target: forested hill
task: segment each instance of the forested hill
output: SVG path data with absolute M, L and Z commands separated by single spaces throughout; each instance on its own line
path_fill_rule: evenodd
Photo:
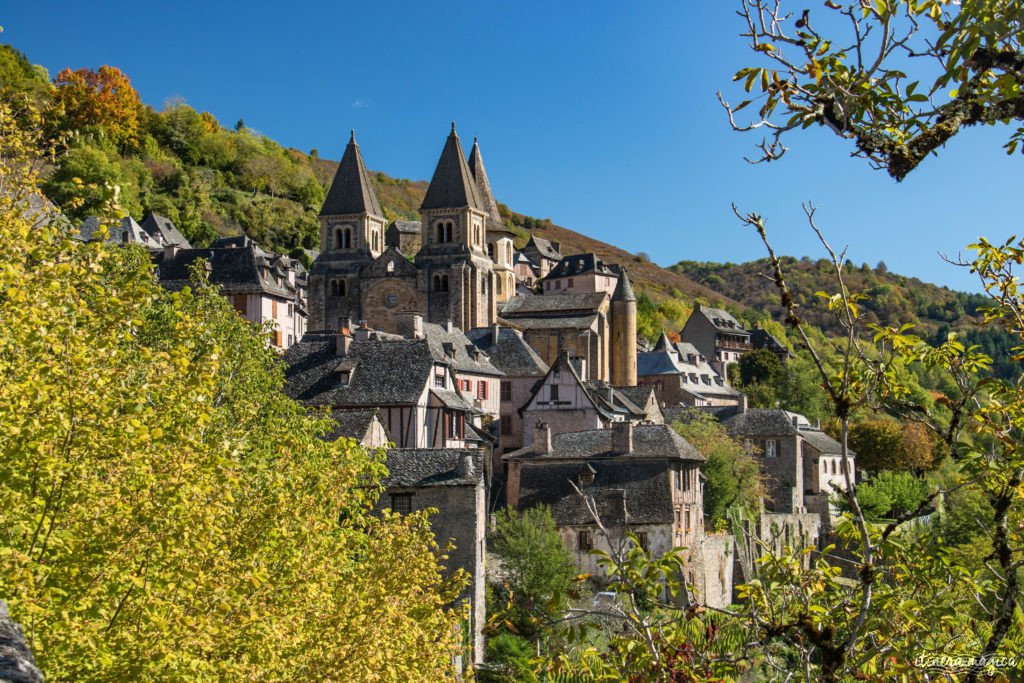
M 318 212 L 337 168 L 337 162 L 321 158 L 316 148 L 306 152 L 281 145 L 240 121 L 225 126 L 209 113 L 197 111 L 184 102 L 167 102 L 160 111 L 141 102 L 127 75 L 115 68 L 64 70 L 53 78 L 12 46 L 0 45 L 0 96 L 42 113 L 42 133 L 58 142 L 52 164 L 44 170 L 44 192 L 75 222 L 110 209 L 111 189 L 117 187 L 117 208 L 140 221 L 150 210 L 170 217 L 193 244 L 204 246 L 217 237 L 246 234 L 267 250 L 303 257 L 302 249 L 318 249 Z M 628 252 L 541 219 L 514 212 L 501 205 L 506 224 L 517 234 L 517 247 L 523 246 L 532 234 L 560 242 L 563 253 L 596 252 L 609 263 L 626 264 L 634 281 L 658 300 L 681 297 L 728 305 L 732 300 Z M 394 178 L 381 171 L 370 174 L 387 219 L 419 219 L 417 212 L 427 188 L 427 181 Z
M 914 324 L 916 333 L 934 342 L 945 339 L 949 332 L 957 330 L 968 344 L 978 344 L 995 359 L 1001 376 L 1011 371 L 1009 357 L 1010 339 L 1004 332 L 991 326 L 977 327 L 977 308 L 988 300 L 984 295 L 961 292 L 889 272 L 883 261 L 873 268 L 866 263 L 858 266 L 848 261 L 844 268 L 844 280 L 850 291 L 864 293 L 871 298 L 859 303 L 865 322 L 898 327 L 904 324 Z M 741 264 L 682 261 L 668 268 L 718 292 L 727 292 L 745 306 L 768 313 L 778 321 L 784 317 L 778 294 L 771 276 L 770 261 L 766 258 Z M 819 291 L 832 294 L 836 289 L 833 265 L 828 261 L 782 257 L 784 276 L 804 319 L 830 335 L 842 333 L 827 307 L 827 300 L 814 294 Z

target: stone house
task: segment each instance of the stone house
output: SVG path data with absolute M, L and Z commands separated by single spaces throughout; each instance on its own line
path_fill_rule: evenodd
M 495 455 L 520 448 L 523 444 L 523 420 L 519 410 L 532 396 L 534 386 L 547 375 L 549 367 L 526 342 L 519 330 L 495 324 L 489 328 L 477 328 L 465 334 L 475 346 L 488 355 L 492 365 L 504 374 L 500 381 L 499 398 L 498 442 Z M 494 462 L 493 471 L 500 470 L 500 462 Z
M 455 364 L 453 358 L 436 355 L 427 339 L 369 339 L 358 341 L 345 329 L 337 333 L 329 332 L 309 333 L 298 343 L 285 352 L 285 394 L 312 407 L 325 406 L 333 410 L 376 409 L 390 437 L 399 448 L 464 448 L 480 439 L 473 426 L 479 427 L 480 412 L 464 399 L 457 387 Z
M 543 289 L 545 294 L 551 294 L 577 292 L 605 292 L 613 294 L 618 283 L 619 273 L 618 267 L 613 268 L 608 266 L 594 253 L 567 255 L 553 268 L 543 280 Z
M 532 236 L 521 251 L 532 263 L 536 265 L 538 278 L 543 278 L 561 261 L 560 244 L 540 237 Z
M 539 267 L 534 263 L 524 254 L 520 251 L 515 253 L 513 264 L 513 269 L 518 284 L 517 291 L 526 288 L 531 295 L 537 282 L 539 274 Z
M 271 344 L 279 350 L 288 349 L 306 333 L 306 303 L 304 297 L 304 274 L 273 255 L 263 251 L 247 237 L 238 237 L 227 246 L 214 246 L 204 249 L 180 248 L 172 243 L 159 251 L 150 251 L 158 279 L 163 287 L 176 291 L 190 284 L 190 266 L 197 261 L 204 262 L 211 285 L 216 285 L 243 318 L 258 326 L 270 322 L 272 329 Z M 298 264 L 291 258 L 286 262 Z
M 751 346 L 754 350 L 765 349 L 771 351 L 783 364 L 790 358 L 795 356 L 784 343 L 764 329 L 758 321 L 754 329 L 750 331 Z
M 727 367 L 730 363 L 737 362 L 743 353 L 752 349 L 749 332 L 745 330 L 733 316 L 724 310 L 695 304 L 694 309 L 680 333 L 681 341 L 692 344 L 704 357 L 708 359 L 720 375 L 727 376 Z
M 441 551 L 450 543 L 454 546 L 443 563 L 447 575 L 458 569 L 464 569 L 472 579 L 460 598 L 469 602 L 474 663 L 483 661 L 483 630 L 486 623 L 485 592 L 485 551 L 486 507 L 485 454 L 478 449 L 388 449 L 386 461 L 388 474 L 382 482 L 383 489 L 374 508 L 378 512 L 387 509 L 402 514 L 433 508 L 437 510 L 430 518 L 431 530 Z
M 527 401 L 519 410 L 523 424 L 528 427 L 541 422 L 547 425 L 553 435 L 606 428 L 617 422 L 633 422 L 664 421 L 657 406 L 650 406 L 654 399 L 651 390 L 632 391 L 632 396 L 644 404 L 636 405 L 628 392 L 637 388 L 617 388 L 601 380 L 584 380 L 579 371 L 579 363 L 563 353 L 549 369 L 543 379 L 535 384 Z M 528 446 L 534 433 L 528 428 L 524 428 L 523 437 Z
M 637 355 L 638 383 L 655 389 L 659 399 L 667 406 L 685 405 L 694 407 L 738 405 L 741 395 L 709 364 L 707 360 L 693 344 L 683 342 L 671 343 L 663 331 L 653 351 L 641 353 Z
M 548 505 L 565 546 L 572 551 L 581 570 L 599 578 L 603 573 L 590 551 L 595 548 L 611 552 L 630 547 L 627 532 L 634 532 L 640 545 L 655 558 L 676 547 L 686 547 L 687 580 L 697 586 L 698 599 L 717 606 L 729 605 L 731 594 L 731 543 L 716 542 L 706 543 L 703 514 L 703 477 L 699 468 L 705 457 L 667 425 L 634 425 L 629 422 L 616 422 L 610 428 L 555 435 L 545 423 L 538 424 L 532 445 L 502 456 L 508 464 L 507 506 L 520 511 L 542 504 Z M 593 517 L 595 512 L 609 533 L 602 533 Z
M 604 380 L 619 386 L 636 386 L 636 300 L 627 276 L 623 273 L 618 279 L 614 293 L 601 292 L 522 296 L 513 297 L 502 307 L 499 322 L 521 330 L 526 340 L 549 366 L 564 352 L 580 362 L 579 369 L 583 377 Z
M 765 506 L 768 511 L 779 513 L 817 513 L 825 519 L 837 515 L 828 502 L 833 493 L 846 486 L 840 444 L 807 420 L 804 416 L 779 409 L 750 409 L 725 419 L 723 424 L 729 434 L 743 440 L 748 453 L 757 459 L 761 469 L 769 478 Z M 855 477 L 855 453 L 851 452 L 851 477 Z

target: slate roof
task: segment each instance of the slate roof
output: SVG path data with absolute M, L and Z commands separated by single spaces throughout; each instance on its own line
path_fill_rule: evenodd
M 608 296 L 605 292 L 586 293 L 547 294 L 530 296 L 518 296 L 510 298 L 501 309 L 500 314 L 504 317 L 514 317 L 538 314 L 561 314 L 573 312 L 582 313 L 589 313 L 599 310 Z
M 329 414 L 336 426 L 325 436 L 325 440 L 331 441 L 341 438 L 351 438 L 361 441 L 365 438 L 375 418 L 378 414 L 378 409 L 365 409 L 335 410 Z
M 430 393 L 434 396 L 445 406 L 452 409 L 465 411 L 469 410 L 473 407 L 464 400 L 460 393 L 456 391 L 438 388 L 431 388 Z
M 278 282 L 273 271 L 282 271 L 270 266 L 265 255 L 250 242 L 248 248 L 233 247 L 210 249 L 179 249 L 172 255 L 165 251 L 151 252 L 151 258 L 159 270 L 159 279 L 162 285 L 169 289 L 175 290 L 190 284 L 189 267 L 195 260 L 204 259 L 210 264 L 210 283 L 221 287 L 222 293 L 259 293 L 282 298 L 296 298 L 297 290 L 288 283 L 286 273 L 277 272 L 276 276 L 282 279 Z
M 700 313 L 718 330 L 740 335 L 750 335 L 735 318 L 725 310 L 698 305 L 694 310 L 694 314 Z
M 160 246 L 167 246 L 172 245 L 191 250 L 192 246 L 188 241 L 180 232 L 170 219 L 150 211 L 150 214 L 142 221 L 141 226 Z
M 723 379 L 692 344 L 684 342 L 673 344 L 669 343 L 664 331 L 653 351 L 637 353 L 637 374 L 641 377 L 657 375 L 680 375 L 683 382 L 682 388 L 692 394 L 735 397 L 741 394 Z
M 482 375 L 503 376 L 503 372 L 494 365 L 485 353 L 480 353 L 479 359 L 474 359 L 473 354 L 480 349 L 458 328 L 453 326 L 450 333 L 445 326 L 433 323 L 423 323 L 424 336 L 435 359 L 444 362 L 451 362 L 454 369 L 459 372 Z
M 570 362 L 567 352 L 563 351 L 542 379 L 534 385 L 530 399 L 518 410 L 519 414 L 523 415 L 527 407 L 533 403 L 537 395 L 549 376 L 556 372 L 568 372 L 580 387 L 583 393 L 591 403 L 596 411 L 608 420 L 614 419 L 617 413 L 621 415 L 628 411 L 623 408 L 617 408 L 614 404 L 614 400 L 609 401 L 606 389 L 601 396 L 601 389 L 599 385 L 584 381 L 580 376 L 575 364 Z M 606 387 L 610 386 L 605 383 L 601 383 Z
M 507 231 L 504 225 L 485 169 L 477 140 L 475 137 L 468 163 L 469 169 L 473 176 L 482 205 L 488 216 L 486 227 L 487 231 L 498 231 L 503 232 Z
M 630 281 L 626 272 L 622 272 L 619 276 L 619 280 L 612 296 L 612 301 L 634 302 L 637 300 L 631 286 Z
M 648 385 L 637 385 L 639 386 L 616 387 L 616 391 L 624 396 L 643 412 L 651 398 L 655 393 L 655 387 Z
M 789 356 L 793 355 L 787 346 L 776 337 L 763 328 L 759 328 L 750 331 L 751 343 L 755 349 L 766 349 Z
M 361 152 L 352 131 L 352 135 L 340 162 L 324 203 L 320 212 L 321 216 L 365 213 L 379 217 L 384 215 L 366 169 Z
M 557 261 L 559 261 L 563 258 L 561 254 L 553 245 L 549 240 L 531 235 L 530 239 L 524 247 L 524 251 L 533 247 L 542 257 Z
M 548 505 L 557 526 L 592 525 L 594 521 L 583 500 L 570 483 L 574 481 L 584 494 L 593 499 L 604 524 L 668 524 L 673 522 L 674 512 L 671 496 L 670 469 L 666 461 L 633 461 L 622 459 L 588 463 L 594 472 L 592 483 L 582 485 L 577 479 L 587 464 L 548 462 L 524 465 L 520 474 L 518 508 L 525 509 L 543 504 Z M 625 519 L 613 519 L 621 516 L 602 511 L 606 499 L 621 509 L 624 502 Z
M 108 235 L 105 241 L 109 243 L 127 243 L 138 244 L 148 249 L 159 249 L 163 246 L 152 237 L 131 217 L 127 216 L 121 219 L 118 225 L 108 226 Z M 100 219 L 95 216 L 89 216 L 81 224 L 77 238 L 82 241 L 92 241 L 98 239 L 97 233 L 100 228 Z
M 477 449 L 388 449 L 386 457 L 386 467 L 389 474 L 381 481 L 385 487 L 398 488 L 440 486 L 480 486 L 483 481 L 483 453 Z M 459 471 L 462 458 L 467 455 L 472 457 L 473 466 L 470 472 Z
M 512 452 L 502 457 L 551 460 L 566 459 L 583 459 L 615 457 L 634 459 L 647 458 L 665 458 L 678 460 L 705 461 L 705 457 L 692 445 L 667 425 L 633 425 L 633 449 L 628 456 L 611 452 L 611 440 L 613 429 L 591 430 L 559 434 L 552 436 L 552 454 L 539 454 L 534 451 L 536 445 L 531 445 Z
M 406 234 L 420 234 L 422 225 L 421 221 L 405 220 L 394 220 L 390 227 L 394 227 L 399 233 Z
M 593 313 L 579 316 L 566 315 L 543 317 L 530 317 L 516 318 L 509 320 L 518 327 L 524 329 L 556 329 L 567 328 L 584 329 L 591 328 L 598 319 L 598 314 Z
M 796 435 L 799 431 L 793 424 L 794 417 L 804 426 L 809 426 L 809 422 L 803 416 L 779 409 L 750 409 L 745 412 L 738 414 L 723 421 L 723 424 L 730 435 L 741 436 L 765 436 Z
M 801 427 L 799 430 L 800 436 L 812 446 L 824 455 L 841 455 L 842 451 L 841 444 L 836 440 L 824 432 L 815 428 Z M 855 455 L 851 448 L 847 451 L 852 455 Z
M 470 207 L 485 212 L 489 211 L 478 193 L 476 182 L 469 168 L 453 122 L 451 132 L 447 139 L 420 208 L 421 211 L 430 209 Z
M 557 265 L 553 267 L 546 277 L 548 279 L 574 276 L 593 273 L 611 276 L 615 274 L 596 254 L 592 253 L 568 255 L 561 259 Z
M 494 345 L 492 328 L 474 328 L 466 333 L 467 338 L 479 348 L 488 354 L 491 364 L 509 377 L 540 377 L 547 374 L 549 367 L 527 342 L 519 331 L 502 325 L 498 330 L 498 342 Z
M 21 217 L 31 224 L 34 229 L 52 225 L 66 231 L 72 227 L 71 223 L 63 213 L 47 198 L 41 193 L 35 190 L 20 196 L 9 187 L 5 187 L 0 191 L 13 201 L 20 210 Z
M 362 406 L 405 405 L 417 403 L 431 377 L 435 362 L 426 340 L 390 341 L 353 341 L 346 356 L 340 357 L 335 354 L 334 335 L 312 333 L 307 335 L 283 353 L 286 366 L 284 391 L 289 397 L 313 405 Z M 339 386 L 338 367 L 351 371 L 348 386 Z

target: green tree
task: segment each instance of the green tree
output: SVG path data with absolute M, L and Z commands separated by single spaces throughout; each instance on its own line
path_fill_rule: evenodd
M 548 507 L 541 505 L 527 510 L 520 514 L 508 507 L 497 514 L 494 548 L 501 565 L 511 596 L 512 607 L 510 611 L 512 627 L 527 637 L 535 634 L 542 619 L 552 616 L 548 607 L 549 599 L 557 593 L 568 589 L 577 570 L 573 555 L 563 544 Z
M 68 216 L 74 219 L 83 219 L 88 216 L 102 213 L 108 205 L 111 196 L 120 190 L 122 179 L 121 167 L 101 149 L 87 144 L 81 144 L 69 150 L 60 160 L 55 171 L 44 186 L 48 196 L 60 206 Z
M 857 454 L 857 464 L 859 469 L 874 472 L 885 470 L 917 471 L 929 468 L 932 464 L 935 443 L 925 426 L 919 423 L 901 423 L 891 420 L 873 420 L 853 424 L 850 428 L 849 439 L 850 446 Z
M 707 478 L 704 490 L 704 513 L 708 518 L 708 526 L 713 529 L 726 519 L 726 512 L 732 505 L 739 504 L 753 516 L 760 510 L 760 502 L 764 492 L 763 476 L 756 460 L 746 454 L 741 443 L 728 435 L 722 425 L 705 412 L 693 410 L 688 412 L 683 421 L 672 424 L 673 428 L 708 459 L 700 470 Z
M 225 299 L 197 276 L 193 286 L 171 294 L 153 279 L 150 261 L 142 249 L 74 241 L 57 215 L 38 207 L 32 151 L 38 142 L 15 127 L 9 108 L 0 104 L 0 261 L 0 505 L 5 533 L 0 544 L 0 588 L 15 619 L 28 626 L 30 643 L 48 680 L 322 680 L 344 674 L 350 680 L 444 679 L 459 648 L 461 612 L 449 606 L 463 583 L 443 580 L 426 516 L 371 516 L 383 459 L 349 441 L 323 442 L 329 422 L 283 396 L 281 364 L 262 331 L 239 318 Z

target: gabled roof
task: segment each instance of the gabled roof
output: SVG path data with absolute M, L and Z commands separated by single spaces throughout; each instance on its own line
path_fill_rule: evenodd
M 394 341 L 352 341 L 347 355 L 340 357 L 335 354 L 335 335 L 311 333 L 283 353 L 286 366 L 284 391 L 291 398 L 313 405 L 333 405 L 341 407 L 374 407 L 388 405 L 406 405 L 418 403 L 431 376 L 435 361 L 426 340 Z M 349 371 L 349 383 L 345 387 L 339 384 L 339 368 Z
M 209 265 L 209 280 L 211 284 L 220 286 L 222 293 L 259 293 L 284 298 L 295 298 L 298 291 L 288 282 L 286 274 L 275 273 L 278 269 L 271 266 L 265 253 L 261 252 L 253 243 L 244 248 L 234 247 L 207 249 L 176 249 L 173 254 L 166 250 L 151 252 L 151 258 L 158 270 L 158 279 L 165 288 L 176 290 L 190 284 L 189 266 L 197 260 L 205 260 Z
M 469 168 L 453 123 L 451 132 L 447 140 L 419 210 L 469 207 L 486 213 L 488 209 L 484 204 L 478 192 L 476 182 Z
M 829 435 L 817 428 L 800 426 L 799 431 L 800 436 L 823 455 L 842 455 L 842 448 L 840 443 Z M 849 455 L 856 455 L 852 449 L 848 449 Z
M 507 454 L 502 458 L 514 458 L 544 460 L 583 460 L 593 464 L 596 460 L 613 458 L 633 460 L 645 458 L 654 459 L 683 460 L 702 462 L 706 459 L 697 449 L 668 425 L 634 425 L 632 429 L 633 437 L 633 449 L 629 454 L 613 453 L 612 448 L 612 428 L 558 434 L 553 436 L 551 453 L 536 453 L 534 444 Z
M 360 277 L 381 277 L 390 276 L 398 278 L 405 277 L 415 277 L 419 271 L 394 245 L 386 248 L 383 252 L 360 272 Z
M 549 367 L 526 341 L 520 331 L 501 325 L 498 329 L 498 340 L 496 345 L 493 341 L 493 329 L 489 327 L 485 328 L 475 328 L 467 332 L 466 336 L 479 348 L 487 353 L 491 363 L 508 377 L 539 377 L 547 374 Z
M 109 243 L 138 244 L 148 249 L 159 249 L 163 246 L 129 216 L 128 216 L 121 219 L 117 226 L 108 226 L 108 235 L 105 241 Z M 82 241 L 92 241 L 99 238 L 100 220 L 95 216 L 90 216 L 85 219 L 79 228 L 78 239 Z
M 619 459 L 586 463 L 546 462 L 521 468 L 517 508 L 526 509 L 543 504 L 549 506 L 556 526 L 591 525 L 595 523 L 583 499 L 573 486 L 573 482 L 594 503 L 604 524 L 671 524 L 674 520 L 674 510 L 671 494 L 670 468 L 667 461 Z M 581 485 L 579 476 L 588 465 L 593 472 L 593 482 Z M 610 502 L 617 510 L 605 509 Z
M 562 255 L 553 245 L 549 240 L 531 235 L 530 239 L 524 247 L 524 251 L 532 248 L 538 252 L 542 257 L 558 261 L 562 260 Z
M 374 216 L 383 217 L 383 213 L 369 177 L 358 145 L 355 140 L 353 130 L 350 140 L 343 155 L 320 213 L 321 216 L 332 215 L 359 214 L 365 213 Z
M 656 393 L 654 385 L 636 385 L 638 386 L 616 387 L 615 389 L 617 393 L 623 395 L 643 412 L 645 412 L 646 407 Z
M 475 137 L 468 164 L 469 168 L 474 178 L 479 197 L 482 203 L 483 209 L 487 212 L 488 216 L 486 227 L 488 231 L 506 231 L 495 199 L 489 181 L 483 162 L 482 157 L 477 139 Z
M 779 409 L 750 409 L 723 421 L 724 426 L 730 435 L 739 436 L 769 436 L 792 435 L 798 434 L 798 427 L 792 423 L 795 417 L 798 425 L 809 426 L 807 419 L 800 415 Z
M 141 227 L 161 246 L 177 246 L 186 249 L 191 249 L 192 245 L 188 241 L 180 232 L 169 218 L 168 218 L 152 212 L 141 222 Z
M 579 386 L 583 394 L 597 412 L 608 421 L 614 419 L 617 413 L 622 414 L 628 411 L 624 409 L 617 409 L 614 403 L 614 399 L 610 400 L 607 395 L 600 395 L 600 387 L 583 380 L 574 365 L 569 358 L 567 352 L 562 352 L 548 371 L 544 378 L 536 383 L 529 399 L 519 410 L 520 416 L 535 401 L 541 389 L 547 382 L 548 378 L 556 373 L 567 372 Z
M 451 331 L 439 324 L 424 322 L 423 327 L 424 336 L 435 359 L 440 362 L 450 362 L 455 371 L 464 373 L 495 376 L 503 376 L 503 372 L 493 365 L 487 353 L 480 352 L 478 348 L 459 328 L 452 326 Z M 479 358 L 474 358 L 475 352 L 479 352 Z
M 776 337 L 763 328 L 758 328 L 750 331 L 752 345 L 756 349 L 767 349 L 777 353 L 783 353 L 788 356 L 793 356 L 788 347 Z
M 514 318 L 516 317 L 548 314 L 553 315 L 562 315 L 570 313 L 590 313 L 598 311 L 607 298 L 607 294 L 603 292 L 585 293 L 546 294 L 527 296 L 516 296 L 509 299 L 501 309 L 500 314 L 504 317 Z
M 379 411 L 375 408 L 363 409 L 334 410 L 329 415 L 337 425 L 324 437 L 328 442 L 341 438 L 352 438 L 360 442 L 365 439 L 375 419 L 379 422 L 387 433 L 387 429 L 379 419 Z
M 611 276 L 615 275 L 614 271 L 610 268 L 594 253 L 584 253 L 565 256 L 549 272 L 545 279 L 561 278 L 593 273 Z
M 395 488 L 405 488 L 443 486 L 479 486 L 483 484 L 484 469 L 483 464 L 483 452 L 477 449 L 388 449 L 385 464 L 388 473 L 381 483 L 386 487 Z M 468 469 L 464 467 L 464 460 L 468 456 L 472 465 Z
M 421 231 L 422 221 L 404 220 L 394 220 L 388 228 L 393 228 L 402 234 L 419 234 Z
M 692 315 L 701 315 L 706 319 L 717 329 L 721 331 L 739 335 L 750 335 L 735 318 L 729 313 L 722 309 L 708 307 L 697 304 L 694 309 Z

